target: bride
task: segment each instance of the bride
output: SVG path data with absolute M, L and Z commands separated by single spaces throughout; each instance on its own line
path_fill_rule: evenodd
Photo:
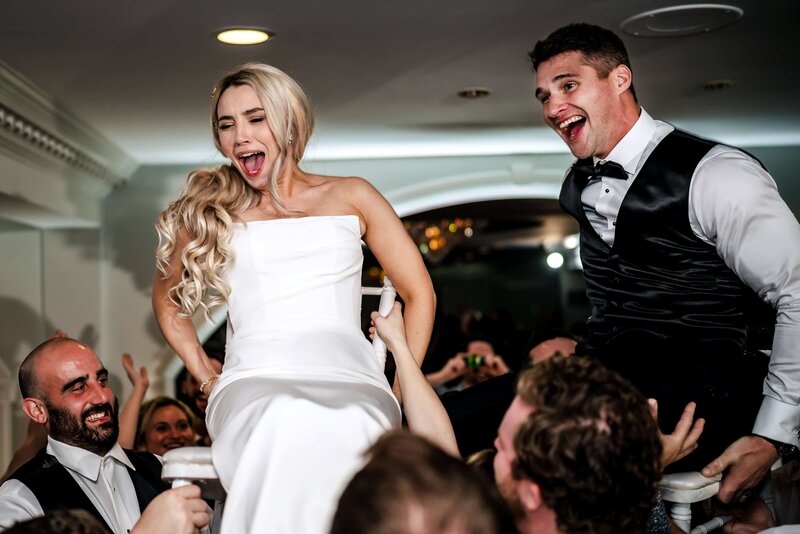
M 207 417 L 215 466 L 228 493 L 222 532 L 326 533 L 341 489 L 360 466 L 362 452 L 386 429 L 400 424 L 399 404 L 368 341 L 360 331 L 361 239 L 370 248 L 405 301 L 405 333 L 417 366 L 422 362 L 431 332 L 435 302 L 431 281 L 418 251 L 388 202 L 363 178 L 333 177 L 306 173 L 298 167 L 314 125 L 308 99 L 295 81 L 273 66 L 250 63 L 219 80 L 212 94 L 212 131 L 216 147 L 231 162 L 219 168 L 193 171 L 181 196 L 162 213 L 156 225 L 160 238 L 152 302 L 161 331 L 209 398 Z M 222 302 L 228 304 L 228 336 L 225 367 L 219 377 L 213 372 L 189 317 L 199 308 L 205 313 Z

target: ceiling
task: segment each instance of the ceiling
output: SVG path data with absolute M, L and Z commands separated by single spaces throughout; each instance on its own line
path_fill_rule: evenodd
M 682 37 L 642 38 L 620 32 L 624 20 L 645 11 L 675 6 L 683 2 L 644 0 L 546 2 L 541 0 L 406 0 L 402 2 L 355 0 L 297 0 L 293 2 L 184 0 L 2 0 L 0 7 L 0 60 L 52 97 L 57 104 L 84 121 L 140 165 L 203 165 L 219 159 L 211 142 L 208 121 L 210 89 L 216 79 L 239 64 L 252 60 L 273 64 L 296 78 L 309 94 L 318 124 L 306 160 L 488 156 L 565 153 L 567 148 L 542 122 L 540 106 L 532 96 L 534 80 L 527 55 L 537 41 L 567 22 L 586 21 L 614 29 L 622 36 L 630 52 L 638 98 L 650 114 L 709 137 L 744 146 L 800 146 L 800 102 L 795 93 L 800 81 L 800 49 L 795 38 L 800 2 L 730 0 L 745 13 L 738 22 L 715 31 Z M 415 215 L 415 220 L 469 217 L 476 219 L 476 238 L 462 242 L 460 248 L 536 246 L 577 231 L 574 222 L 560 212 L 554 199 L 520 199 L 466 204 Z M 267 43 L 248 47 L 225 46 L 214 39 L 215 30 L 232 26 L 267 27 L 277 35 Z M 455 94 L 470 86 L 488 87 L 490 97 L 466 101 Z M 716 79 L 734 82 L 727 90 L 708 91 L 703 85 Z
M 623 20 L 643 11 L 681 4 L 677 2 L 632 0 L 611 1 L 471 0 L 406 0 L 402 2 L 355 0 L 297 0 L 293 2 L 182 0 L 4 0 L 0 5 L 0 60 L 23 74 L 69 111 L 92 126 L 140 164 L 203 163 L 216 157 L 208 130 L 209 93 L 215 79 L 234 66 L 254 59 L 285 69 L 305 87 L 317 112 L 318 128 L 307 158 L 326 159 L 560 152 L 566 150 L 555 134 L 543 127 L 539 106 L 532 97 L 532 77 L 526 55 L 536 41 L 557 27 L 573 21 L 588 21 L 617 30 Z M 800 14 L 800 2 L 731 0 L 745 12 L 741 21 L 717 31 L 685 37 L 643 38 L 623 35 L 630 52 L 639 99 L 650 113 L 705 135 L 748 146 L 800 144 L 800 100 L 796 96 L 800 52 L 795 33 Z M 235 25 L 262 26 L 277 33 L 268 43 L 249 47 L 224 46 L 213 39 L 214 30 Z M 489 99 L 460 100 L 455 92 L 467 86 L 487 86 L 493 91 Z M 705 92 L 703 84 L 720 78 L 734 81 L 732 89 Z

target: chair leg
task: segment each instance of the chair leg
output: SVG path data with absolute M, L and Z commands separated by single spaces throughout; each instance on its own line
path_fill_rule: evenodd
M 670 515 L 676 526 L 685 532 L 689 532 L 691 528 L 691 503 L 671 503 Z
M 214 506 L 211 524 L 210 529 L 211 534 L 221 534 L 221 524 L 222 515 L 224 508 L 224 501 L 216 500 Z

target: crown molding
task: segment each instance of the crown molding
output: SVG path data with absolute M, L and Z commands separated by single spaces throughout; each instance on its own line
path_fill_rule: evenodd
M 6 135 L 0 136 L 0 142 L 8 143 L 14 141 L 20 145 L 58 159 L 84 174 L 112 186 L 128 180 L 139 164 L 93 128 L 56 103 L 56 101 L 24 76 L 0 60 L 0 128 Z
M 77 169 L 94 177 L 102 180 L 110 185 L 116 185 L 124 180 L 98 160 L 79 148 L 60 137 L 42 128 L 0 103 L 0 128 L 7 134 L 4 138 L 6 142 L 15 142 L 25 144 L 28 149 L 36 149 L 43 151 Z

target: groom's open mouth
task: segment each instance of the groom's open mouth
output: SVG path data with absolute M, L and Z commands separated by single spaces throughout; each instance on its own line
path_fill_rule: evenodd
M 567 142 L 574 141 L 580 134 L 586 123 L 586 117 L 579 115 L 574 115 L 557 124 L 559 130 L 562 134 Z

